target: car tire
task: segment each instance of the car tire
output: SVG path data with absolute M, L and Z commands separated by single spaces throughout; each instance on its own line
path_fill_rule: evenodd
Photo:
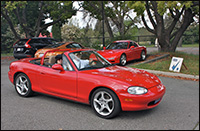
M 141 58 L 139 59 L 144 60 L 146 59 L 146 54 L 144 50 L 143 49 L 140 56 Z
M 91 100 L 91 105 L 94 111 L 97 115 L 98 116 L 102 118 L 109 119 L 114 117 L 118 115 L 121 110 L 121 108 L 120 103 L 118 98 L 114 92 L 106 88 L 101 88 L 97 89 L 92 95 Z
M 120 64 L 121 66 L 125 66 L 127 62 L 126 55 L 124 54 L 122 54 L 120 58 Z
M 15 88 L 18 94 L 23 97 L 27 97 L 32 96 L 33 92 L 31 88 L 31 83 L 27 75 L 23 73 L 21 73 L 17 75 L 15 79 Z

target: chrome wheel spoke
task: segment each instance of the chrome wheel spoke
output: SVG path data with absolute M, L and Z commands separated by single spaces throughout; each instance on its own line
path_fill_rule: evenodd
M 16 81 L 16 88 L 18 92 L 20 95 L 24 95 L 28 92 L 29 88 L 29 84 L 27 78 L 23 76 L 19 76 Z
M 101 103 L 98 101 L 100 100 L 94 99 L 94 102 L 98 103 L 100 107 Z
M 110 114 L 112 111 L 112 110 L 108 105 L 108 103 L 105 107 L 108 111 Z
M 100 91 L 102 92 L 99 92 L 95 94 L 93 102 L 95 110 L 100 114 L 104 116 L 111 114 L 114 108 L 114 103 L 113 99 L 110 94 L 104 91 Z
M 28 91 L 28 88 L 25 83 L 23 86 L 26 91 Z

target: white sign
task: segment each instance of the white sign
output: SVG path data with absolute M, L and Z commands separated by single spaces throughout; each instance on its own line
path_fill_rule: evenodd
M 179 72 L 180 72 L 181 66 L 182 66 L 183 58 L 175 57 L 173 57 L 171 61 L 171 63 L 169 69 L 170 71 Z

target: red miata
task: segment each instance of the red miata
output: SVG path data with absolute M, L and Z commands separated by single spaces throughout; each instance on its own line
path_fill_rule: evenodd
M 114 117 L 119 114 L 120 111 L 130 111 L 143 110 L 153 108 L 157 106 L 161 101 L 165 92 L 165 86 L 163 85 L 158 77 L 146 71 L 138 69 L 128 67 L 113 65 L 103 57 L 95 51 L 91 49 L 68 50 L 54 50 L 48 51 L 40 58 L 26 58 L 12 62 L 9 67 L 8 75 L 11 82 L 13 83 L 18 94 L 23 97 L 27 97 L 31 96 L 35 92 L 43 93 L 63 98 L 88 104 L 90 104 L 93 109 L 97 115 L 103 118 L 110 118 Z M 55 56 L 53 56 L 46 58 L 45 57 L 48 52 L 53 52 L 56 51 L 62 51 L 62 65 L 58 64 L 55 64 L 55 61 L 51 62 Z
M 138 59 L 145 60 L 146 58 L 147 51 L 145 46 L 141 46 L 137 43 L 131 40 L 117 40 L 108 45 L 105 50 L 96 51 L 100 54 L 105 58 L 111 63 L 114 64 L 118 64 L 123 66 L 129 61 Z

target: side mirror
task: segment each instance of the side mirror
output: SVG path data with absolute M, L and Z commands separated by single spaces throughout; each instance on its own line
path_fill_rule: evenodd
M 64 71 L 63 67 L 59 64 L 54 64 L 52 67 L 52 69 Z
M 136 46 L 132 46 L 130 47 L 131 49 L 135 47 Z

